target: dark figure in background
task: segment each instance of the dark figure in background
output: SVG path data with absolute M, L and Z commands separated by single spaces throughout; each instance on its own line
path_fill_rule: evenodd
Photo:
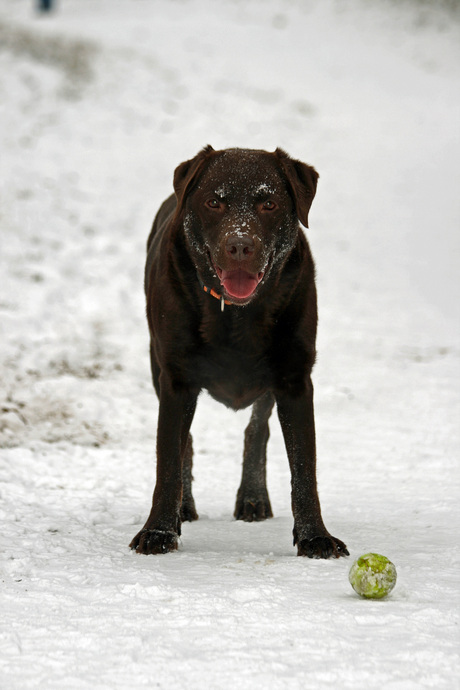
M 47 12 L 52 10 L 53 8 L 53 0 L 38 0 L 38 7 L 39 11 L 43 12 Z

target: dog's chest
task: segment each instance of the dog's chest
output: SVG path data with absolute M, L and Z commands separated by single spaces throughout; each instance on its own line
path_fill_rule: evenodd
M 233 329 L 223 330 L 214 338 L 210 338 L 197 349 L 192 358 L 191 365 L 199 386 L 206 389 L 214 398 L 230 407 L 238 409 L 246 407 L 270 387 L 272 383 L 272 375 L 269 363 L 270 359 L 267 340 L 258 338 L 254 341 L 250 334 Z
M 236 410 L 248 407 L 269 388 L 269 376 L 260 373 L 264 368 L 259 365 L 242 360 L 238 362 L 232 359 L 230 364 L 224 359 L 220 360 L 216 358 L 209 368 L 205 367 L 201 370 L 205 373 L 201 386 L 206 389 L 213 398 L 231 408 Z

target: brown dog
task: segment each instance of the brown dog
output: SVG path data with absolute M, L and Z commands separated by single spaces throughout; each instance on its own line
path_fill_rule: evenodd
M 242 478 L 236 501 L 235 517 L 249 522 L 273 517 L 266 486 L 266 448 L 269 435 L 268 419 L 276 401 L 292 475 L 293 532 L 299 555 L 318 558 L 348 555 L 345 544 L 330 535 L 323 524 L 316 484 L 316 453 L 311 372 L 315 359 L 317 312 L 314 266 L 310 250 L 298 221 L 308 228 L 308 213 L 316 191 L 318 175 L 312 167 L 295 160 L 278 148 L 275 152 L 235 149 L 216 151 L 210 145 L 192 159 L 179 165 L 174 174 L 175 194 L 165 201 L 156 216 L 149 239 L 145 278 L 153 382 L 160 401 L 157 438 L 157 477 L 151 512 L 142 530 L 134 537 L 130 547 L 143 554 L 164 553 L 176 549 L 182 521 L 198 519 L 192 494 L 192 440 L 189 432 L 199 393 L 204 387 L 217 400 L 236 410 L 253 404 L 252 416 L 246 430 Z

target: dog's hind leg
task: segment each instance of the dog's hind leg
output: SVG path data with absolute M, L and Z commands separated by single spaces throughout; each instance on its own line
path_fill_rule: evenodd
M 192 437 L 189 433 L 182 461 L 182 485 L 183 489 L 181 507 L 180 513 L 182 522 L 187 521 L 193 521 L 198 519 L 198 515 L 195 506 L 194 499 L 192 493 L 192 483 L 193 479 L 192 475 L 193 455 Z
M 234 516 L 237 519 L 249 522 L 262 520 L 273 517 L 271 506 L 266 485 L 266 450 L 269 437 L 269 427 L 268 422 L 274 403 L 274 396 L 269 392 L 261 396 L 254 404 L 250 421 L 245 431 L 245 438 L 242 475 L 241 483 L 237 495 Z

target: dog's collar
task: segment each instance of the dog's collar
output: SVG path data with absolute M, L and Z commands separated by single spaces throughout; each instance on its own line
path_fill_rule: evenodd
M 209 294 L 220 301 L 221 305 L 221 310 L 223 313 L 225 305 L 230 305 L 234 304 L 230 301 L 226 300 L 225 299 L 222 295 L 220 295 L 212 288 L 207 287 L 201 280 L 199 277 L 199 281 L 202 288 L 207 294 Z

